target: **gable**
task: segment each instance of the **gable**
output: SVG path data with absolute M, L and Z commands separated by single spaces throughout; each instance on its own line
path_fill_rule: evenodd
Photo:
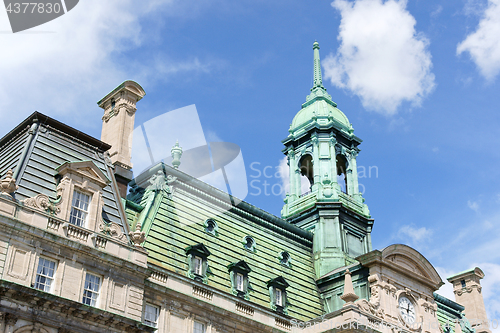
M 69 173 L 70 174 L 78 175 L 86 180 L 99 185 L 102 189 L 106 186 L 111 182 L 107 176 L 97 167 L 93 161 L 74 161 L 72 162 L 68 161 L 56 168 L 57 174 L 63 176 Z

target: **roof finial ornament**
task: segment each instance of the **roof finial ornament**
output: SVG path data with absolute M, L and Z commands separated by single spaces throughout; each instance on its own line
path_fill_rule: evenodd
M 314 77 L 313 86 L 311 89 L 311 93 L 306 97 L 306 103 L 302 106 L 308 105 L 315 100 L 319 98 L 324 100 L 335 107 L 338 105 L 334 102 L 324 86 L 322 81 L 322 77 L 321 64 L 319 52 L 320 46 L 319 48 L 319 44 L 316 40 L 313 44 L 314 56 L 313 65 L 314 63 L 313 69 L 313 73 Z
M 324 88 L 322 81 L 322 76 L 320 59 L 319 50 L 320 49 L 319 44 L 316 40 L 313 45 L 314 55 L 314 78 L 313 89 L 316 87 L 320 87 Z
M 180 148 L 179 143 L 177 139 L 175 146 L 171 149 L 171 154 L 173 159 L 172 162 L 172 166 L 176 169 L 178 169 L 179 165 L 181 164 L 180 159 L 182 155 L 183 152 L 181 146 Z
M 343 295 L 339 297 L 347 303 L 343 306 L 345 306 L 353 304 L 353 303 L 360 297 L 355 294 L 352 281 L 351 273 L 348 268 L 345 273 L 344 291 Z

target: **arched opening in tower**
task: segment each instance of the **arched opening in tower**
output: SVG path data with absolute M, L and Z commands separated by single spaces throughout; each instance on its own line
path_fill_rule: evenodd
M 347 166 L 347 162 L 346 158 L 342 155 L 337 155 L 336 157 L 337 169 L 337 181 L 340 186 L 342 191 L 347 194 L 348 194 L 347 180 L 346 174 Z
M 310 192 L 312 186 L 314 183 L 314 176 L 313 165 L 312 156 L 308 154 L 306 155 L 305 155 L 300 159 L 299 164 L 301 175 L 306 177 L 309 181 L 309 190 Z

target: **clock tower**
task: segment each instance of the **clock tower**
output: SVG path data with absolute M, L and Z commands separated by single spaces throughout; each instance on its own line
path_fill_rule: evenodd
M 357 157 L 360 151 L 358 147 L 362 140 L 354 134 L 354 129 L 345 114 L 339 109 L 323 85 L 319 51 L 319 45 L 316 41 L 313 45 L 314 57 L 313 68 L 314 82 L 311 91 L 301 109 L 293 119 L 287 138 L 282 141 L 285 146 L 283 150 L 288 159 L 290 190 L 285 199 L 285 204 L 282 210 L 282 217 L 289 222 L 314 233 L 313 247 L 315 271 L 318 278 L 340 267 L 355 263 L 354 258 L 372 250 L 370 235 L 373 223 L 359 188 L 357 170 Z M 307 178 L 309 191 L 302 193 L 302 179 Z

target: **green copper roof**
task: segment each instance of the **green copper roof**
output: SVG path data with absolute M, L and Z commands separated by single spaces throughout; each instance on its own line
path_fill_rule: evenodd
M 351 128 L 351 124 L 345 114 L 337 108 L 337 104 L 333 101 L 331 95 L 328 94 L 326 89 L 323 85 L 319 49 L 319 45 L 316 41 L 313 45 L 314 55 L 314 66 L 313 70 L 314 78 L 313 87 L 311 88 L 311 92 L 306 98 L 306 102 L 302 105 L 302 109 L 297 114 L 294 118 L 290 130 L 293 131 L 315 121 L 322 120 L 326 123 L 332 120 L 342 127 L 349 129 Z

